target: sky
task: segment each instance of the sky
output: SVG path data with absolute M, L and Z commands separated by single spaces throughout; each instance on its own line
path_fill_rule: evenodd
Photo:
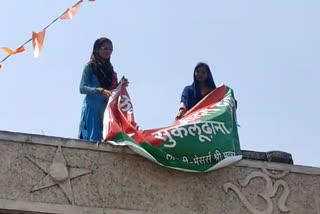
M 210 0 L 152 0 L 98 0 L 91 2 L 85 0 L 73 20 L 59 20 L 47 30 L 43 49 L 38 58 L 34 59 L 31 42 L 25 46 L 26 51 L 8 58 L 0 71 L 0 130 L 73 138 L 77 138 L 81 109 L 84 96 L 79 93 L 79 84 L 83 69 L 91 54 L 94 41 L 101 36 L 110 38 L 113 42 L 114 50 L 111 61 L 119 77 L 125 75 L 130 83 L 128 89 L 134 108 L 135 119 L 142 129 L 158 128 L 171 125 L 177 113 L 181 94 L 184 87 L 193 82 L 193 70 L 198 61 L 209 63 L 216 85 L 225 84 L 233 89 L 238 103 L 237 114 L 241 149 L 264 152 L 274 150 L 286 151 L 292 154 L 295 164 L 320 167 L 320 132 L 319 128 L 320 114 L 319 88 L 318 83 L 320 76 L 320 1 L 316 0 L 267 0 L 256 1 L 250 0 L 228 0 L 224 1 Z M 40 31 L 68 8 L 78 1 L 68 0 L 45 1 L 41 0 L 11 0 L 1 2 L 0 47 L 6 46 L 15 49 L 31 38 L 32 31 Z M 0 60 L 6 57 L 6 52 L 0 51 Z

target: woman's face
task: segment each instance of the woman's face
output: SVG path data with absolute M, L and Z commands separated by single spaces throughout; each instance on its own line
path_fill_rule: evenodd
M 204 67 L 199 67 L 195 72 L 195 77 L 198 82 L 206 82 L 206 81 L 208 77 L 208 73 L 206 68 Z
M 98 53 L 101 58 L 106 59 L 106 60 L 110 58 L 111 54 L 112 54 L 113 48 L 112 44 L 110 43 L 104 42 L 106 43 L 102 43 L 104 44 L 99 48 Z

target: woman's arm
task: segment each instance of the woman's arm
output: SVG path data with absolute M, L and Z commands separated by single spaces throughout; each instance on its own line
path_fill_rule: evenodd
M 93 74 L 91 69 L 90 66 L 86 65 L 83 71 L 83 72 L 80 84 L 80 93 L 83 94 L 92 94 L 101 93 L 103 89 L 102 88 L 98 88 L 96 87 L 90 86 L 90 84 L 92 80 L 92 76 Z
M 190 86 L 186 86 L 183 91 L 181 97 L 180 103 L 183 103 L 184 105 L 184 107 L 186 111 L 190 109 L 192 104 L 191 105 L 192 93 L 192 88 Z
M 180 105 L 179 111 L 177 115 L 176 114 L 176 119 L 181 119 L 187 111 L 183 102 L 181 102 Z
M 185 87 L 182 93 L 181 98 L 179 109 L 179 111 L 176 117 L 176 119 L 178 119 L 182 118 L 187 111 L 188 110 L 190 95 L 190 90 L 188 86 L 186 87 Z

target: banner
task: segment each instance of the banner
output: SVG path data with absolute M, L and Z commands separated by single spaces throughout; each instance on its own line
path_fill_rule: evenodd
M 120 84 L 112 93 L 107 106 L 104 117 L 104 126 L 103 135 L 108 143 L 115 145 L 127 146 L 137 153 L 156 163 L 166 167 L 184 171 L 195 172 L 204 172 L 220 168 L 231 164 L 242 159 L 237 127 L 236 112 L 236 103 L 232 89 L 224 85 L 220 86 L 205 97 L 195 106 L 186 113 L 182 119 L 176 121 L 173 125 L 168 127 L 149 130 L 139 130 L 134 120 L 133 107 L 128 93 L 125 86 Z

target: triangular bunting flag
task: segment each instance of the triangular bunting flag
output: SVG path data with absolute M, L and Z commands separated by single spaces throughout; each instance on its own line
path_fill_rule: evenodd
M 20 47 L 14 51 L 6 47 L 5 47 L 0 48 L 10 55 L 12 55 L 23 52 L 25 50 L 23 46 Z
M 38 57 L 43 45 L 45 35 L 46 31 L 44 30 L 42 31 L 37 33 L 33 32 L 32 35 L 32 40 L 34 56 L 36 58 Z
M 72 8 L 68 8 L 65 13 L 61 16 L 60 15 L 60 19 L 72 19 L 75 15 L 77 12 L 83 1 L 84 0 L 80 0 L 79 2 L 75 4 Z

